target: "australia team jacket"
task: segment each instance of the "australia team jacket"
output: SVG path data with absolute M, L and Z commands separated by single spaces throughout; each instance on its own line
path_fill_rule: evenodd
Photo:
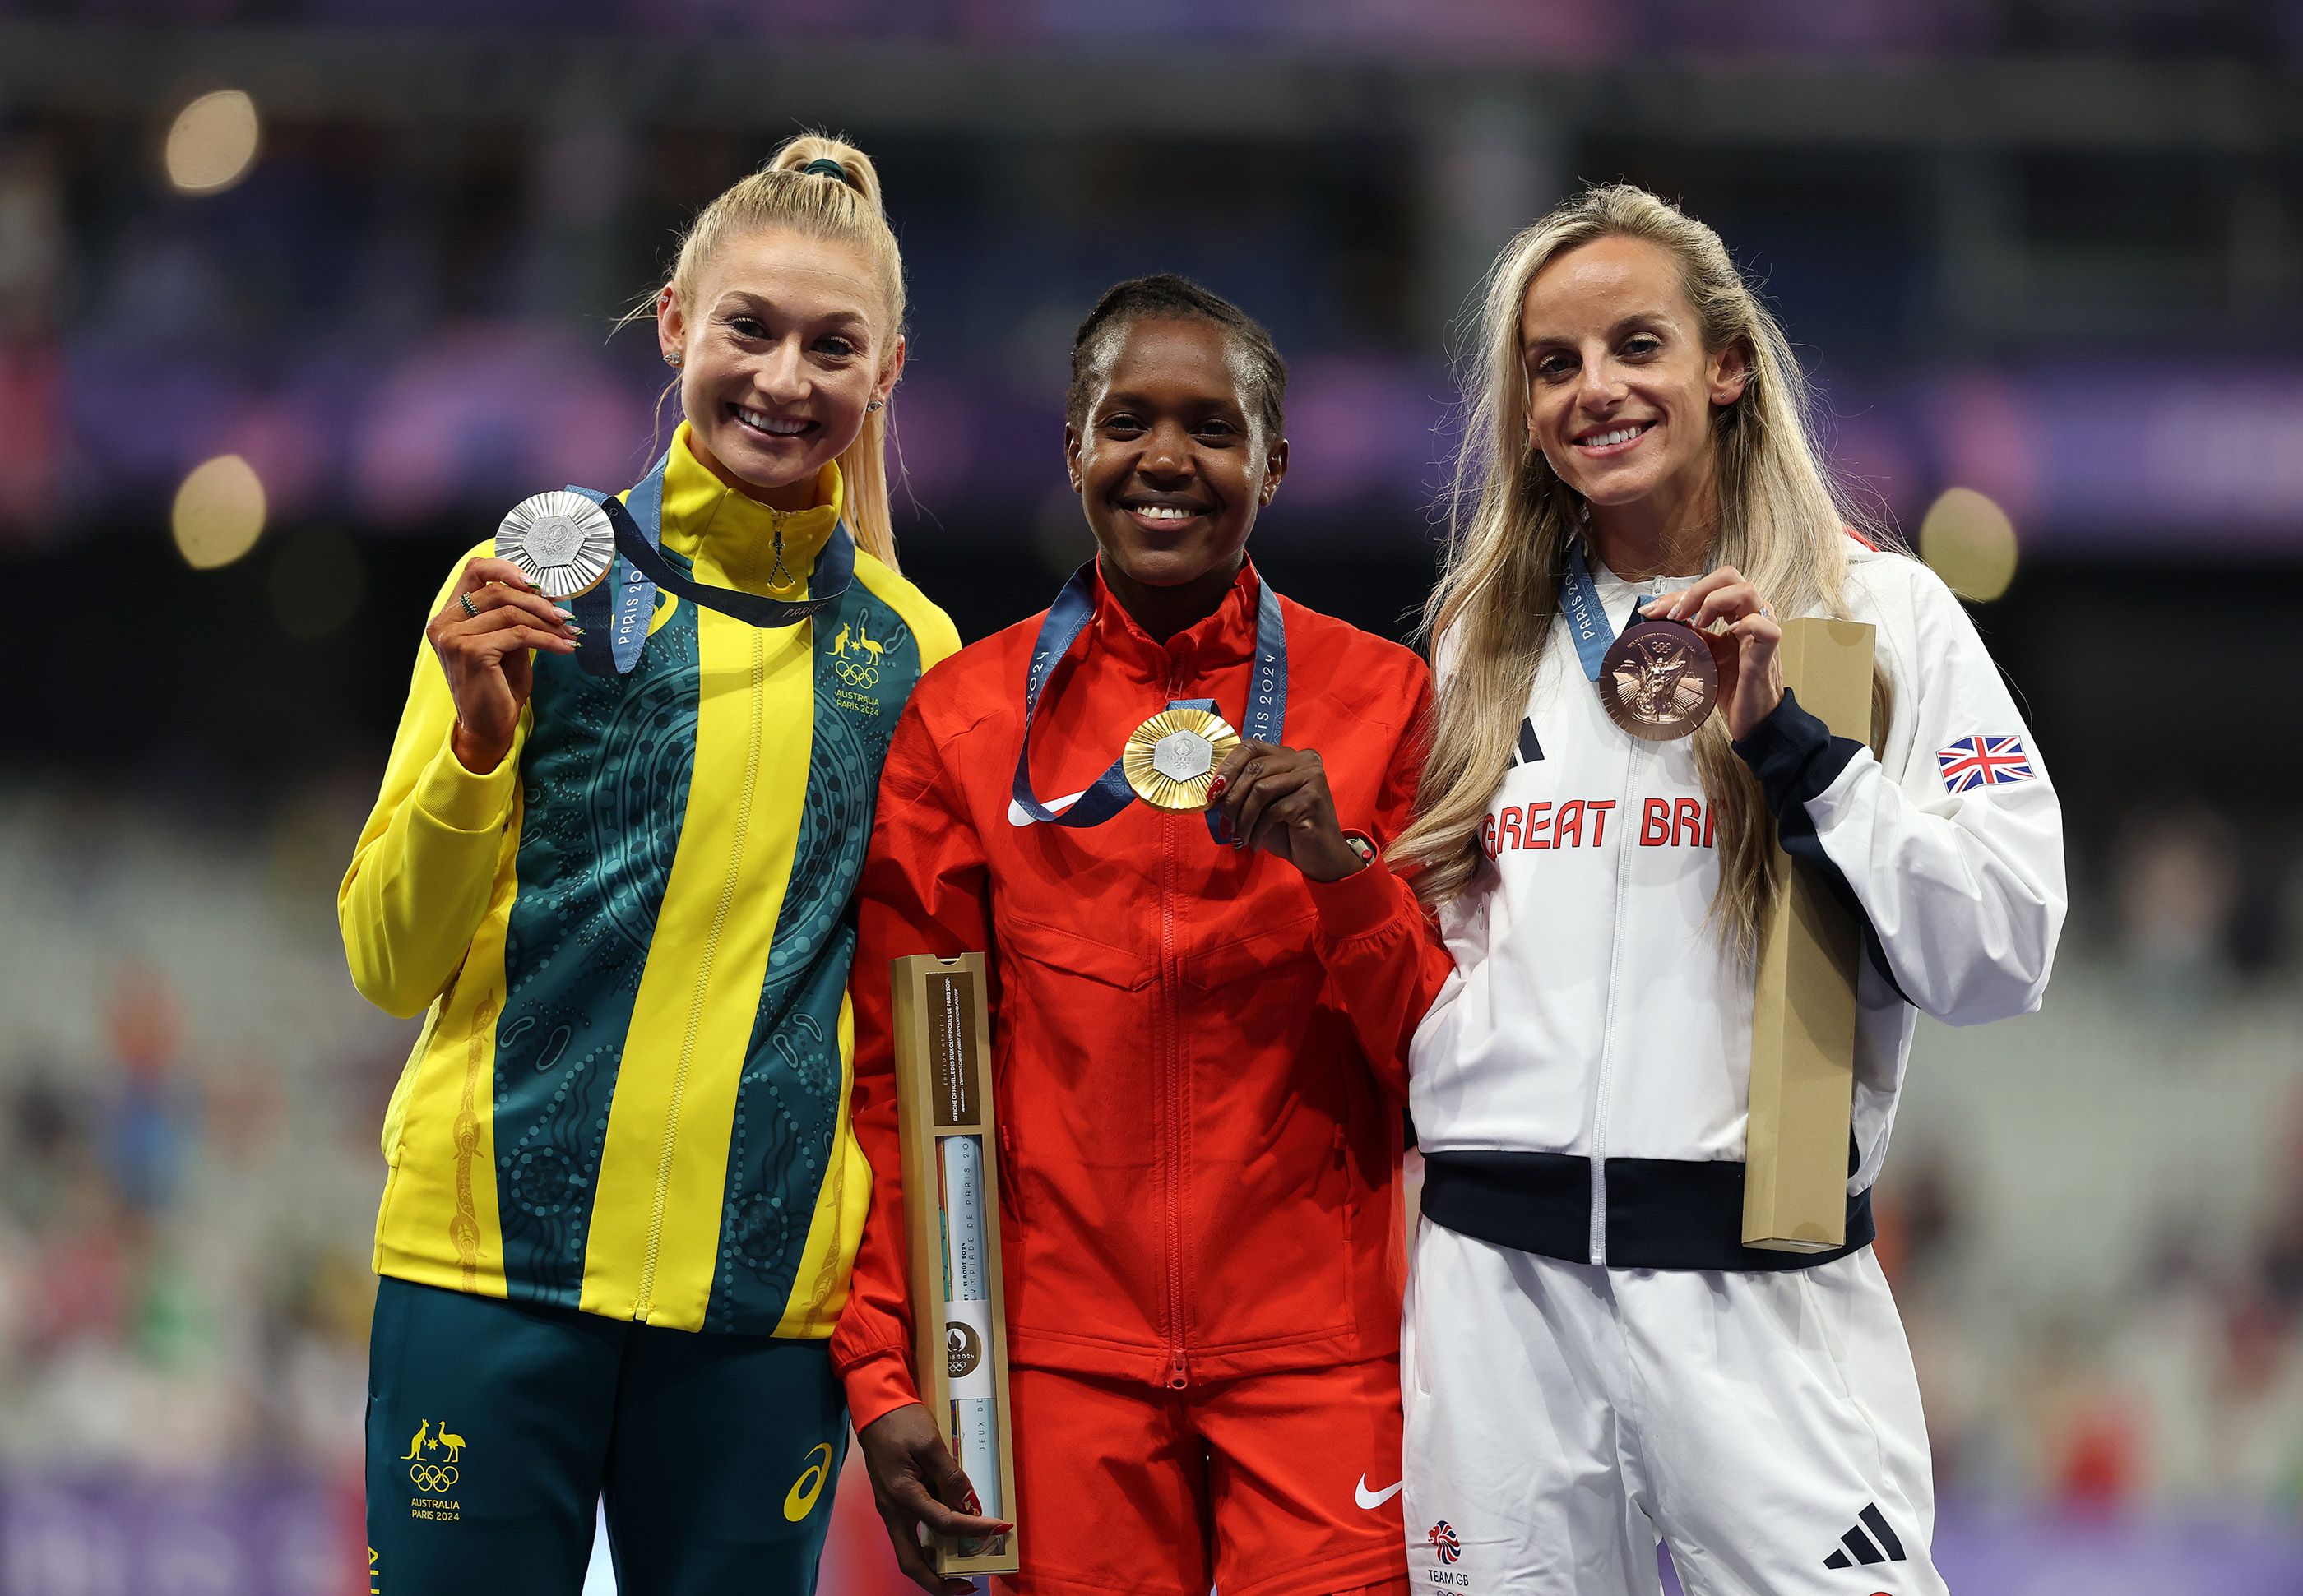
M 1554 625 L 1528 701 L 1513 764 L 1482 821 L 1483 871 L 1440 915 L 1454 966 L 1412 1044 L 1412 1116 L 1427 1158 L 1427 1213 L 1455 1228 L 1553 1256 L 1621 1266 L 1778 1267 L 1812 1259 L 1741 1248 L 1739 1230 L 1753 999 L 1751 964 L 1724 951 L 1707 915 L 1719 876 L 1719 853 L 1690 742 L 1641 743 L 1611 723 L 1563 625 Z M 1894 701 L 1882 752 L 1835 737 L 1790 697 L 1735 748 L 1759 777 L 1785 849 L 1852 899 L 1864 923 L 1851 1155 L 1851 1241 L 1869 1238 L 1868 1190 L 1881 1169 L 1918 1014 L 1963 1026 L 2024 1013 L 2040 1005 L 2067 904 L 2058 800 L 2035 743 L 1970 617 L 1940 580 L 1918 561 L 1848 542 L 1847 600 L 1852 618 L 1871 623 Z M 1599 592 L 1615 630 L 1660 584 L 1628 585 L 1597 567 Z
M 906 710 L 888 758 L 864 889 L 857 962 L 856 1128 L 876 1176 L 874 1198 L 850 1298 L 831 1346 L 858 1428 L 916 1396 L 912 1372 L 886 962 L 908 953 L 986 951 L 990 960 L 1008 1345 L 1013 1362 L 1173 1387 L 1268 1370 L 1324 1366 L 1395 1352 L 1401 1286 L 1400 1099 L 1414 1017 L 1391 990 L 1433 937 L 1411 892 L 1380 863 L 1321 886 L 1273 855 L 1217 844 L 1202 817 L 1133 805 L 1094 829 L 1034 824 L 1011 801 L 1037 617 L 971 646 L 925 677 Z M 1118 756 L 1130 730 L 1175 699 L 1210 698 L 1236 725 L 1248 692 L 1259 579 L 1248 567 L 1216 615 L 1162 643 L 1146 634 L 1101 586 L 1085 634 L 1050 675 L 1032 733 L 1032 780 L 1050 807 L 1087 787 Z M 1383 843 L 1405 824 L 1418 778 L 1428 673 L 1413 653 L 1282 599 L 1290 669 L 1284 741 L 1320 753 L 1343 825 Z
M 340 921 L 356 987 L 385 1011 L 427 1018 L 387 1111 L 375 1269 L 398 1279 L 679 1328 L 822 1339 L 839 1317 L 872 1177 L 848 1125 L 853 1020 L 845 996 L 855 937 L 848 908 L 862 866 L 881 764 L 905 701 L 921 671 L 957 649 L 950 622 L 898 575 L 860 550 L 847 596 L 807 624 L 763 630 L 660 592 L 645 650 L 629 676 L 595 677 L 569 657 L 540 654 L 513 751 L 495 771 L 470 773 L 449 749 L 455 709 L 436 657 L 422 647 L 380 794 L 340 892 Z M 815 509 L 781 516 L 725 487 L 690 452 L 683 426 L 666 470 L 662 548 L 701 581 L 796 600 L 840 511 L 838 469 L 827 466 Z M 780 551 L 789 585 L 770 585 Z

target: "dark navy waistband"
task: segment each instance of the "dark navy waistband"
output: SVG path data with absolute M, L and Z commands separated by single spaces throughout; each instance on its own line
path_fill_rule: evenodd
M 1770 1272 L 1810 1267 L 1843 1257 L 1872 1243 L 1875 1229 L 1869 1189 L 1849 1198 L 1844 1245 L 1829 1252 L 1797 1253 L 1748 1247 L 1741 1241 L 1746 1166 L 1739 1162 L 1614 1158 L 1604 1161 L 1607 1190 L 1606 1263 L 1608 1267 Z M 1590 1262 L 1590 1160 L 1557 1153 L 1494 1150 L 1426 1153 L 1421 1212 L 1436 1222 L 1474 1239 L 1577 1263 Z

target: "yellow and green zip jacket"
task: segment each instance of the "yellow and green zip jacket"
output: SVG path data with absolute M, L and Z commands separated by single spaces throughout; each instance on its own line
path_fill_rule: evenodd
M 849 903 L 868 841 L 881 764 L 898 713 L 919 674 L 958 648 L 952 623 L 904 579 L 859 548 L 848 594 L 808 623 L 764 630 L 660 592 L 645 650 L 628 676 L 595 677 L 569 657 L 540 653 L 512 752 L 494 772 L 468 772 L 449 748 L 455 708 L 435 655 L 423 646 L 378 799 L 339 893 L 340 922 L 356 987 L 391 1013 L 428 1017 L 388 1107 L 375 1268 L 389 1277 L 683 1329 L 822 1339 L 839 1316 L 871 1191 L 870 1172 L 848 1125 L 853 1029 L 846 989 L 856 935 Z M 681 427 L 665 475 L 662 550 L 703 582 L 796 600 L 839 516 L 839 473 L 825 466 L 815 509 L 783 515 L 728 488 L 696 458 Z

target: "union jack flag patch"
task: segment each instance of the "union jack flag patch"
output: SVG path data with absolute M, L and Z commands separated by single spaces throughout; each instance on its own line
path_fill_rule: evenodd
M 1983 785 L 2005 785 L 2030 779 L 2037 774 L 2020 739 L 2013 736 L 1977 736 L 1961 739 L 1937 752 L 1941 777 L 1950 794 L 1961 794 Z

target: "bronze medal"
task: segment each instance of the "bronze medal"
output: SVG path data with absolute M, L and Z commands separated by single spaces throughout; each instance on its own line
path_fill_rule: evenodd
M 1151 717 L 1129 735 L 1122 758 L 1123 771 L 1130 787 L 1143 801 L 1164 811 L 1186 811 L 1205 809 L 1215 770 L 1240 742 L 1238 734 L 1219 715 L 1205 710 L 1173 707 Z
M 1675 620 L 1636 620 L 1615 639 L 1604 656 L 1597 684 L 1606 711 L 1618 727 L 1638 739 L 1660 742 L 1692 735 L 1711 714 L 1718 693 L 1718 675 L 1712 651 L 1701 633 Z

